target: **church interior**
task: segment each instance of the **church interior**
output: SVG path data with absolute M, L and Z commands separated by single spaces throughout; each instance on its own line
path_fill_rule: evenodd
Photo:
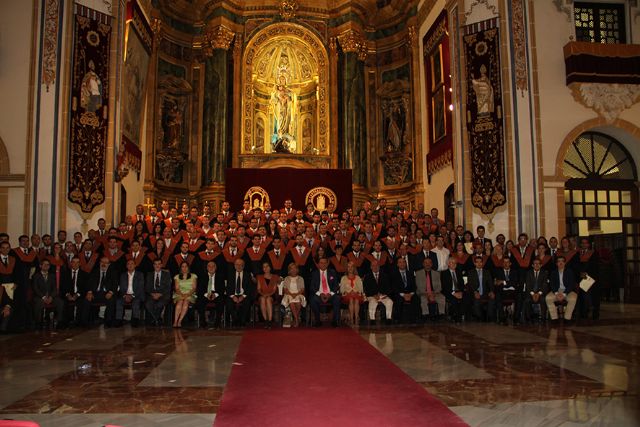
M 625 0 L 0 0 L 0 315 L 0 426 L 385 426 L 406 425 L 471 426 L 640 426 L 640 91 L 640 2 Z

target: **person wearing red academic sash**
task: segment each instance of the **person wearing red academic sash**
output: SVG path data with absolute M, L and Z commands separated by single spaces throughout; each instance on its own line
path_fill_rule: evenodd
M 266 323 L 265 327 L 271 330 L 273 313 L 273 307 L 277 293 L 278 285 L 280 281 L 280 277 L 277 275 L 272 273 L 270 262 L 263 262 L 261 266 L 261 271 L 256 275 L 257 293 L 262 316 Z
M 229 238 L 229 242 L 222 251 L 222 256 L 225 262 L 223 265 L 225 269 L 219 272 L 226 275 L 231 271 L 236 260 L 242 258 L 244 254 L 244 251 L 238 247 L 238 240 L 236 236 L 232 236 Z
M 285 261 L 287 256 L 287 250 L 283 247 L 281 237 L 275 236 L 271 242 L 272 246 L 271 250 L 267 252 L 267 256 L 272 268 L 272 273 L 283 277 Z
M 189 267 L 189 270 L 194 272 L 193 269 L 193 265 L 195 260 L 195 256 L 189 252 L 189 245 L 187 242 L 183 242 L 180 246 L 180 252 L 172 257 L 169 267 L 172 277 L 174 277 L 180 273 L 180 265 L 185 262 L 186 262 Z
M 248 271 L 252 273 L 254 277 L 262 273 L 262 263 L 265 258 L 266 251 L 266 247 L 261 245 L 261 239 L 259 234 L 255 234 L 252 239 L 253 244 L 245 250 L 244 255 L 245 264 Z

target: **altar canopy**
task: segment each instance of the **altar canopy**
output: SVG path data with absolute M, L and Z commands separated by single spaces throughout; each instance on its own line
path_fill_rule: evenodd
M 252 207 L 263 207 L 265 192 L 272 209 L 279 209 L 283 207 L 285 199 L 291 199 L 294 208 L 304 211 L 306 205 L 309 200 L 319 211 L 328 208 L 330 203 L 335 203 L 336 212 L 341 212 L 351 206 L 352 196 L 352 171 L 345 169 L 301 169 L 289 168 L 261 169 L 227 168 L 226 173 L 226 198 L 230 203 L 234 211 L 240 210 L 245 199 L 250 199 Z

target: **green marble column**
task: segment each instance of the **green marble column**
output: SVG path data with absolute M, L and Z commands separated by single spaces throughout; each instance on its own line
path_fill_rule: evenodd
M 203 144 L 202 157 L 202 184 L 224 183 L 224 169 L 230 165 L 231 143 L 231 129 L 227 123 L 231 123 L 232 99 L 229 89 L 230 77 L 230 51 L 222 49 L 213 49 L 213 55 L 207 58 L 205 62 L 205 74 L 203 120 L 203 133 L 202 140 Z
M 359 60 L 356 52 L 346 52 L 341 55 L 339 65 L 339 88 L 340 122 L 339 134 L 340 138 L 339 145 L 339 167 L 353 169 L 353 183 L 365 186 L 367 185 L 367 146 L 366 123 L 365 89 L 364 74 L 365 70 L 363 61 Z

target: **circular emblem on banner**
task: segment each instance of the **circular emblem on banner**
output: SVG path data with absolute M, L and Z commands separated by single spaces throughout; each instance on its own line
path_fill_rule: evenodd
M 270 203 L 269 196 L 267 192 L 264 188 L 257 186 L 252 187 L 245 193 L 244 200 L 250 201 L 251 209 L 259 208 L 263 210 L 266 203 Z
M 330 204 L 333 204 L 335 210 L 337 207 L 337 198 L 335 194 L 331 189 L 324 187 L 315 187 L 307 193 L 305 200 L 305 204 L 312 203 L 316 210 L 321 212 L 327 209 Z

